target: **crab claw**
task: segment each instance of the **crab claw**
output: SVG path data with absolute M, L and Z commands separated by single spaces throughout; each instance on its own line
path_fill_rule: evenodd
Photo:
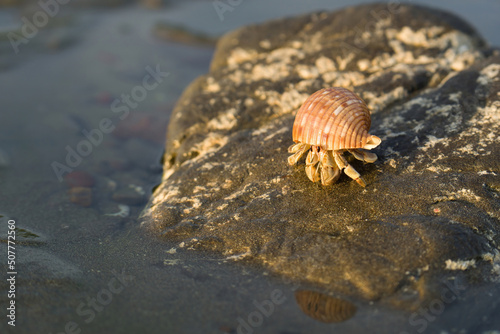
M 318 153 L 315 147 L 313 147 L 313 148 L 308 154 L 306 160 L 306 165 L 305 170 L 308 177 L 312 182 L 316 182 L 320 180 L 319 163 L 320 163 Z

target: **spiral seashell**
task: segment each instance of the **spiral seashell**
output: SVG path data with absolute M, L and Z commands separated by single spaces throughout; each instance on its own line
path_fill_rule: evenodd
M 308 144 L 312 146 L 318 146 L 325 150 L 331 150 L 354 149 L 362 148 L 371 149 L 380 143 L 380 138 L 367 134 L 371 124 L 370 112 L 366 104 L 359 96 L 347 89 L 339 87 L 332 87 L 319 90 L 313 94 L 306 100 L 297 113 L 293 127 L 293 141 Z
M 350 302 L 342 299 L 332 297 L 318 292 L 305 290 L 299 290 L 295 292 L 295 298 L 299 306 L 304 313 L 314 319 L 326 323 L 337 323 L 345 321 L 354 316 L 357 310 L 356 306 Z

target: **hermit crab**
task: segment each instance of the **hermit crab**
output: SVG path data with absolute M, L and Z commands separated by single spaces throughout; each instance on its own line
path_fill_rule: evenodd
M 330 185 L 337 181 L 342 171 L 362 186 L 367 185 L 360 175 L 347 161 L 343 155 L 346 151 L 350 153 L 357 159 L 371 164 L 377 160 L 377 155 L 368 151 L 378 146 L 382 142 L 379 137 L 368 134 L 371 123 L 370 112 L 366 104 L 358 95 L 347 89 L 339 87 L 320 89 L 307 98 L 297 113 L 293 127 L 293 140 L 296 144 L 289 147 L 288 152 L 293 153 L 288 159 L 289 165 L 295 165 L 307 151 L 305 172 L 312 183 L 321 180 L 322 185 Z

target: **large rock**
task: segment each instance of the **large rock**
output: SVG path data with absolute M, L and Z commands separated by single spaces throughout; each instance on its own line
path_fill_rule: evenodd
M 459 275 L 471 282 L 495 281 L 500 273 L 499 238 L 499 173 L 500 57 L 463 21 L 447 13 L 415 6 L 379 4 L 354 7 L 331 13 L 318 13 L 242 28 L 226 35 L 218 44 L 209 74 L 198 79 L 184 92 L 171 117 L 164 159 L 164 176 L 143 214 L 143 227 L 157 235 L 189 248 L 219 252 L 230 259 L 250 259 L 276 273 L 313 284 L 333 294 L 387 302 L 400 307 L 415 307 L 439 292 L 441 280 Z M 310 94 L 322 87 L 342 86 L 353 90 L 363 97 L 372 110 L 372 133 L 382 138 L 382 144 L 373 151 L 380 157 L 374 165 L 351 162 L 369 184 L 365 189 L 344 175 L 333 186 L 323 187 L 308 180 L 303 165 L 287 166 L 287 147 L 292 144 L 291 133 L 295 112 Z

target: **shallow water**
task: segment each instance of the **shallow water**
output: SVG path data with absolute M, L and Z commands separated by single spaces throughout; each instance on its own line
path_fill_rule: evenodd
M 496 286 L 474 286 L 458 281 L 453 303 L 435 302 L 435 309 L 421 309 L 413 314 L 351 300 L 357 311 L 344 321 L 328 324 L 314 320 L 303 312 L 296 301 L 297 292 L 311 288 L 290 283 L 240 261 L 211 256 L 142 234 L 138 228 L 138 217 L 147 197 L 161 178 L 161 157 L 166 126 L 172 108 L 185 87 L 196 77 L 207 72 L 213 49 L 210 39 L 241 25 L 322 9 L 333 9 L 364 1 L 286 1 L 244 1 L 219 16 L 210 1 L 180 1 L 152 10 L 135 4 L 119 7 L 64 7 L 25 43 L 18 44 L 18 54 L 4 34 L 22 27 L 22 17 L 33 17 L 39 7 L 0 9 L 0 73 L 1 110 L 0 118 L 0 229 L 2 276 L 7 278 L 7 233 L 10 219 L 17 227 L 15 299 L 7 296 L 11 284 L 0 283 L 0 301 L 2 313 L 0 332 L 25 333 L 137 333 L 238 333 L 278 333 L 434 332 L 438 331 L 476 333 L 500 329 L 498 317 L 500 289 Z M 500 3 L 492 1 L 442 1 L 438 6 L 452 11 L 469 20 L 492 45 L 500 45 L 498 14 Z M 92 206 L 86 207 L 70 202 L 68 181 L 61 181 L 61 164 L 72 170 L 88 172 L 95 180 L 91 193 Z M 156 23 L 185 27 L 174 35 L 158 38 Z M 9 326 L 6 307 L 12 299 L 16 302 L 16 327 Z M 86 192 L 77 202 L 89 200 Z M 411 3 L 432 4 L 426 0 Z

